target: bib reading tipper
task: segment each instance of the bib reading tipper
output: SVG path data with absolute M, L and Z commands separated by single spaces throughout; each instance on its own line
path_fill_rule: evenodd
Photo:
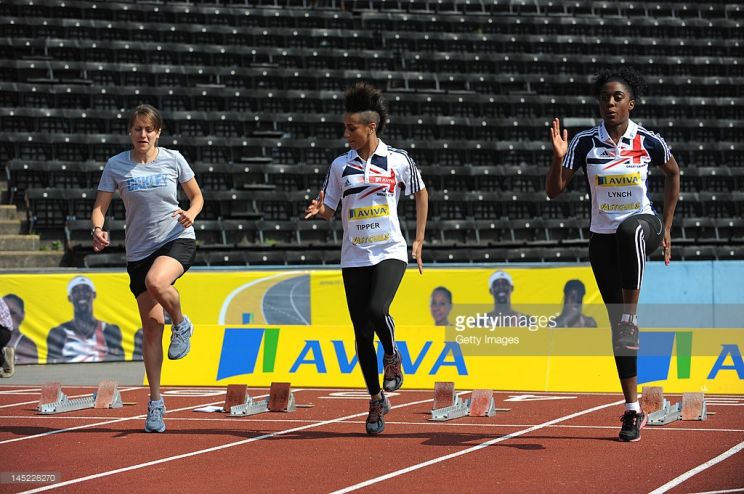
M 596 127 L 577 134 L 572 140 L 563 163 L 564 167 L 575 170 L 579 168 L 584 169 L 590 192 L 592 209 L 590 231 L 597 233 L 614 233 L 623 220 L 634 214 L 653 214 L 654 210 L 648 196 L 647 179 L 650 165 L 661 166 L 671 158 L 671 150 L 660 136 L 641 127 L 629 120 L 627 130 L 617 144 L 611 139 L 605 128 L 603 123 Z
M 415 164 L 405 151 L 394 149 L 380 141 L 377 148 L 368 161 L 363 161 L 356 151 L 352 150 L 336 158 L 330 167 L 323 186 L 325 206 L 338 210 L 341 202 L 341 215 L 344 231 L 341 259 L 341 267 L 354 267 L 374 265 L 385 259 L 397 259 L 408 263 L 407 245 L 401 232 L 397 212 L 397 205 L 401 194 L 411 195 L 425 188 Z

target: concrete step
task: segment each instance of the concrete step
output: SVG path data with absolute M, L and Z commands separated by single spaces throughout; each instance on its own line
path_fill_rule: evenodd
M 9 193 L 7 182 L 1 181 L 0 182 L 0 204 L 4 205 L 8 203 L 10 198 Z
M 0 235 L 17 235 L 21 233 L 21 221 L 16 219 L 17 220 L 10 220 L 0 219 Z
M 25 251 L 6 251 L 0 253 L 0 268 L 39 268 L 60 267 L 64 253 L 63 252 Z
M 0 235 L 0 251 L 39 251 L 40 239 L 38 235 Z
M 4 205 L 0 205 L 0 220 L 19 220 L 21 219 L 18 213 L 16 205 L 8 205 L 2 204 Z

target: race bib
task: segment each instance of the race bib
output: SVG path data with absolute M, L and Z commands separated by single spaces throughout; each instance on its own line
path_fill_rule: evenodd
M 386 204 L 348 209 L 348 213 L 347 234 L 352 244 L 362 246 L 367 246 L 375 244 L 380 244 L 388 242 L 391 238 L 390 206 Z
M 595 176 L 596 191 L 599 210 L 609 214 L 616 213 L 626 213 L 632 211 L 636 211 L 641 210 L 643 189 L 641 180 L 642 180 L 640 172 L 636 172 L 627 174 L 607 175 L 599 174 Z

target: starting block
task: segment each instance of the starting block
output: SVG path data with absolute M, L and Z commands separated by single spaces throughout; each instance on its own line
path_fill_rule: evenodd
M 706 420 L 708 415 L 706 403 L 704 397 L 704 393 L 700 392 L 691 392 L 687 393 L 683 393 L 682 398 L 680 419 L 685 421 L 690 420 Z
M 642 395 L 640 399 L 640 405 L 643 411 L 648 414 L 659 411 L 663 408 L 663 403 L 664 399 L 663 392 L 663 388 L 659 386 L 644 386 L 642 389 Z
M 120 393 L 118 389 L 118 383 L 114 381 L 102 381 L 99 385 L 97 391 L 90 395 L 72 399 L 68 398 L 62 391 L 61 384 L 56 382 L 47 383 L 42 386 L 40 399 L 37 409 L 40 414 L 54 414 L 90 408 L 119 408 L 123 406 Z
M 287 382 L 272 382 L 271 384 L 268 405 L 269 410 L 273 412 L 292 412 L 296 410 L 296 404 L 294 395 L 291 389 L 291 384 Z
M 707 416 L 707 409 L 703 393 L 683 393 L 682 402 L 671 404 L 663 395 L 663 389 L 660 387 L 644 387 L 642 393 L 641 402 L 643 410 L 648 414 L 648 424 L 653 426 L 664 425 L 679 420 L 706 420 Z
M 483 416 L 492 417 L 496 412 L 495 403 L 492 390 L 478 389 L 472 391 L 470 402 L 469 416 L 474 417 L 479 417 Z
M 450 382 L 436 382 L 434 392 L 434 403 L 430 420 L 435 421 L 446 421 L 466 416 L 476 417 L 489 416 L 493 416 L 498 411 L 507 411 L 510 409 L 496 409 L 492 390 L 477 389 L 472 391 L 471 398 L 463 400 L 461 396 L 454 391 L 454 383 Z
M 291 412 L 295 411 L 297 407 L 290 383 L 272 382 L 268 399 L 258 400 L 254 400 L 247 394 L 247 385 L 228 385 L 228 387 L 224 410 L 232 416 L 246 416 L 269 412 Z
M 435 382 L 434 397 L 432 410 L 444 408 L 453 405 L 455 401 L 455 397 L 454 382 Z

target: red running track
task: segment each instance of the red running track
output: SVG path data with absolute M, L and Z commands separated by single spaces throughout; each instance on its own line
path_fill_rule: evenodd
M 367 402 L 363 393 L 347 390 L 294 390 L 298 404 L 314 404 L 291 413 L 268 413 L 250 417 L 230 417 L 220 413 L 194 413 L 194 407 L 223 404 L 225 388 L 165 388 L 167 433 L 143 433 L 147 389 L 122 387 L 123 401 L 137 404 L 114 410 L 89 409 L 48 416 L 36 414 L 39 386 L 0 387 L 0 472 L 38 473 L 53 472 L 59 476 L 56 483 L 1 483 L 0 492 L 141 492 L 186 491 L 343 492 L 390 490 L 408 492 L 699 492 L 744 489 L 744 396 L 709 397 L 709 410 L 716 413 L 706 421 L 678 422 L 661 427 L 645 427 L 640 443 L 622 443 L 617 440 L 622 410 L 620 395 L 496 392 L 497 407 L 510 409 L 493 417 L 463 418 L 447 422 L 429 422 L 432 391 L 402 391 L 392 397 L 394 408 L 387 417 L 385 433 L 376 438 L 363 433 Z M 68 397 L 92 393 L 93 387 L 64 387 Z M 253 397 L 265 395 L 267 390 L 250 390 Z

